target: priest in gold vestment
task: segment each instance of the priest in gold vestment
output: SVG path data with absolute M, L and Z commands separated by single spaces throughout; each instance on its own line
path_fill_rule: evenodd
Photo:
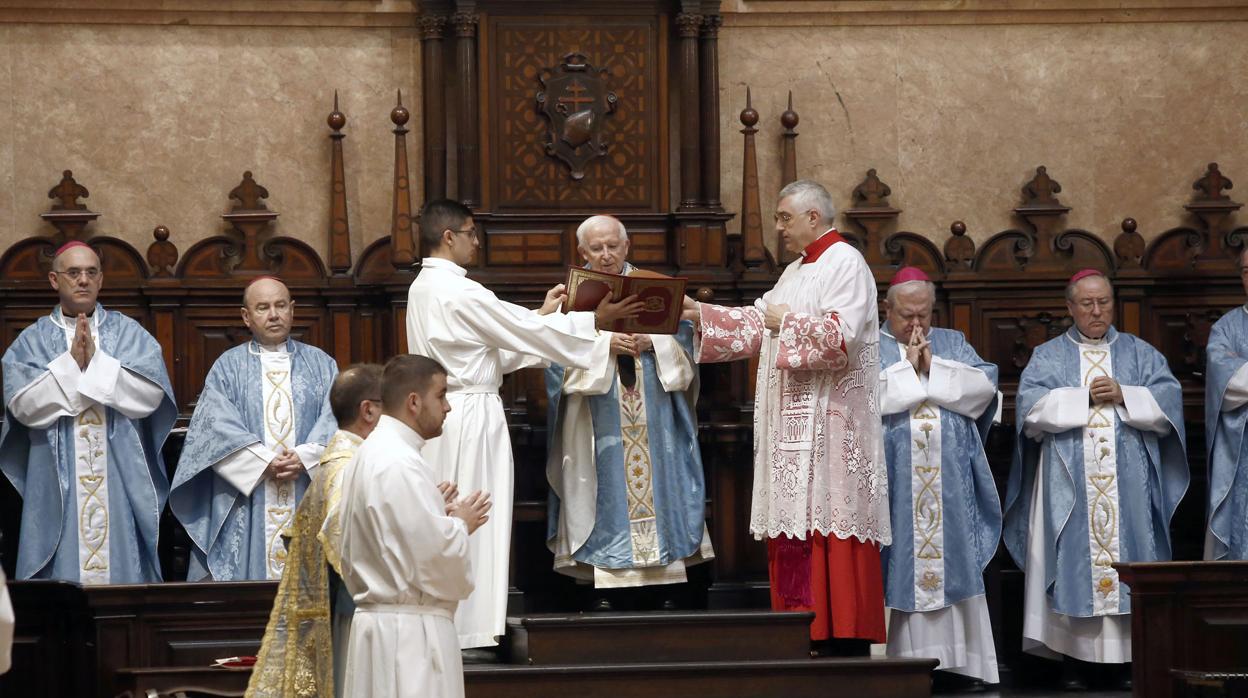
M 330 405 L 340 428 L 330 438 L 311 483 L 297 511 L 292 528 L 286 534 L 289 541 L 288 557 L 257 661 L 246 694 L 247 698 L 276 698 L 342 696 L 341 684 L 344 673 L 347 641 L 354 604 L 341 583 L 341 523 L 338 515 L 344 476 L 360 444 L 375 427 L 381 414 L 381 365 L 361 363 L 339 373 L 330 390 Z

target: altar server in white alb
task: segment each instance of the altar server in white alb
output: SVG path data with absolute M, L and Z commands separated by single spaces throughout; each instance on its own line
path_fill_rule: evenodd
M 998 408 L 997 367 L 981 359 L 959 331 L 930 327 L 936 288 L 921 269 L 906 266 L 893 277 L 886 299 L 887 323 L 881 334 L 880 402 L 888 467 L 893 541 L 883 552 L 886 605 L 891 609 L 887 651 L 890 656 L 939 658 L 941 669 L 991 683 L 998 682 L 997 662 L 982 573 L 995 553 L 1001 534 L 1001 507 L 983 444 Z
M 103 280 L 99 256 L 88 245 L 75 240 L 56 252 L 49 278 L 61 301 L 51 312 L 23 331 L 4 354 L 2 373 L 7 415 L 0 430 L 0 468 L 23 499 L 16 569 L 16 579 L 57 579 L 89 584 L 161 582 L 162 577 L 157 554 L 158 522 L 170 489 L 160 450 L 175 421 L 177 412 L 160 345 L 140 324 L 119 312 L 107 310 L 96 302 Z
M 464 695 L 461 657 L 453 617 L 456 606 L 473 591 L 473 571 L 469 553 L 470 535 L 489 519 L 490 495 L 478 491 L 456 500 L 454 488 L 439 482 L 435 467 L 423 455 L 428 440 L 439 435 L 448 411 L 446 372 L 436 361 L 421 356 L 399 355 L 387 363 L 383 375 L 383 416 L 359 449 L 345 480 L 340 515 L 342 530 L 342 578 L 357 607 L 351 627 L 343 695 L 355 698 L 456 698 Z
M 1066 288 L 1067 305 L 1075 327 L 1036 348 L 1022 374 L 1018 391 L 1015 453 L 1007 488 L 1004 525 L 1006 546 L 1025 575 L 1024 650 L 1053 658 L 1062 655 L 1089 662 L 1122 663 L 1131 662 L 1130 594 L 1112 564 L 1171 560 L 1170 520 L 1189 483 L 1180 385 L 1160 352 L 1137 337 L 1114 329 L 1114 292 L 1108 280 L 1096 269 L 1076 272 Z M 1084 683 L 1076 665 L 1066 662 L 1065 686 L 1076 689 Z
M 476 591 L 458 610 L 456 622 L 462 648 L 494 646 L 504 632 L 513 492 L 513 455 L 499 389 L 505 373 L 550 361 L 582 369 L 609 361 L 610 333 L 597 334 L 596 325 L 605 327 L 618 318 L 635 316 L 642 306 L 633 297 L 615 303 L 605 299 L 596 312 L 556 313 L 564 297 L 562 284 L 552 288 L 538 311 L 499 300 L 493 293 L 466 275 L 480 242 L 470 209 L 455 201 L 437 200 L 426 203 L 420 215 L 421 239 L 429 254 L 421 263 L 421 271 L 410 287 L 406 319 L 408 350 L 432 358 L 449 370 L 449 401 L 453 408 L 445 426 L 444 435 L 429 442 L 424 455 L 439 471 L 439 479 L 455 483 L 461 491 L 487 490 L 494 496 L 495 510 L 490 523 L 471 540 L 471 557 L 476 576 Z
M 1245 433 L 1248 429 L 1248 364 L 1248 305 L 1241 305 L 1224 314 L 1211 329 L 1207 346 L 1206 401 L 1206 445 L 1209 466 L 1208 525 L 1204 558 L 1212 560 L 1225 559 L 1248 560 L 1248 468 L 1248 452 L 1243 449 Z M 1248 293 L 1248 248 L 1237 259 L 1243 285 Z
M 295 304 L 287 287 L 278 279 L 261 276 L 245 289 L 241 316 L 253 338 L 221 354 L 209 372 L 191 420 L 170 496 L 170 506 L 194 543 L 188 576 L 189 581 L 212 580 L 281 579 L 287 553 L 281 534 L 293 521 L 295 512 L 325 447 L 337 428 L 329 401 L 330 388 L 338 370 L 335 361 L 321 350 L 290 338 Z

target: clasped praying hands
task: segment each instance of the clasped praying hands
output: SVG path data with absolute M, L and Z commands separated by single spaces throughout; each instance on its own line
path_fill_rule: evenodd
M 297 453 L 291 450 L 283 449 L 281 453 L 269 462 L 266 471 L 268 476 L 277 481 L 284 481 L 296 479 L 304 470 L 303 464 Z
M 1120 405 L 1124 403 L 1124 397 L 1119 382 L 1107 376 L 1101 376 L 1094 379 L 1089 385 L 1090 400 L 1092 404 L 1104 404 L 1108 403 Z
M 913 329 L 908 343 L 905 348 L 907 361 L 913 366 L 916 372 L 921 375 L 925 375 L 930 371 L 932 353 L 930 341 L 924 335 L 920 326 L 916 325 Z
M 95 353 L 95 345 L 90 326 L 90 322 L 85 314 L 78 313 L 75 333 L 70 350 L 70 354 L 82 371 L 86 370 Z

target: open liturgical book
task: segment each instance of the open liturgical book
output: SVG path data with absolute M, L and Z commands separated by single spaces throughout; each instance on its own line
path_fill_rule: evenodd
M 578 267 L 570 267 L 566 283 L 567 297 L 562 308 L 563 312 L 595 310 L 604 297 L 610 295 L 613 302 L 635 294 L 644 304 L 643 310 L 634 318 L 617 320 L 610 329 L 617 333 L 675 334 L 681 315 L 687 279 L 678 277 L 671 277 L 653 272 L 635 269 L 628 275 L 609 274 Z

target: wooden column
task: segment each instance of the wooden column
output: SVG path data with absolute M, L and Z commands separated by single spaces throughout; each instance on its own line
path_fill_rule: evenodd
M 702 21 L 701 15 L 682 12 L 675 17 L 679 39 L 680 63 L 680 149 L 681 196 L 679 209 L 683 211 L 694 210 L 700 208 L 699 107 L 699 69 L 698 38 Z
M 781 187 L 797 180 L 796 167 L 796 149 L 795 145 L 798 135 L 795 129 L 800 120 L 798 115 L 793 108 L 792 91 L 788 95 L 788 102 L 787 109 L 781 114 L 780 121 L 784 130 L 782 138 Z M 777 233 L 776 247 L 780 263 L 784 265 L 796 259 L 797 255 L 787 250 L 784 244 L 783 237 Z
M 345 136 L 340 132 L 346 122 L 346 116 L 339 111 L 337 90 L 335 92 L 333 109 L 326 122 L 333 131 L 330 135 L 331 143 L 331 168 L 330 221 L 329 235 L 330 241 L 330 271 L 336 276 L 345 276 L 350 270 L 352 264 L 343 157 L 342 140 Z
M 401 90 L 398 94 L 398 103 L 389 116 L 395 125 L 395 149 L 391 238 L 391 261 L 396 270 L 410 267 L 417 260 L 413 242 L 411 210 L 410 181 L 405 137 L 408 131 L 405 126 L 410 117 L 408 110 L 401 104 Z
M 706 208 L 723 209 L 720 197 L 720 134 L 718 100 L 719 92 L 718 57 L 718 31 L 722 23 L 722 15 L 704 15 L 701 33 L 700 48 L 700 72 L 701 113 L 700 117 L 701 153 L 701 198 Z
M 476 208 L 480 202 L 480 164 L 478 144 L 479 134 L 478 120 L 477 33 L 478 15 L 468 12 L 458 12 L 452 16 L 456 38 L 456 66 L 458 81 L 457 149 L 458 199 L 468 208 Z
M 419 19 L 422 41 L 423 92 L 424 172 L 424 193 L 426 201 L 446 197 L 446 121 L 443 48 L 442 41 L 446 17 L 426 15 Z

